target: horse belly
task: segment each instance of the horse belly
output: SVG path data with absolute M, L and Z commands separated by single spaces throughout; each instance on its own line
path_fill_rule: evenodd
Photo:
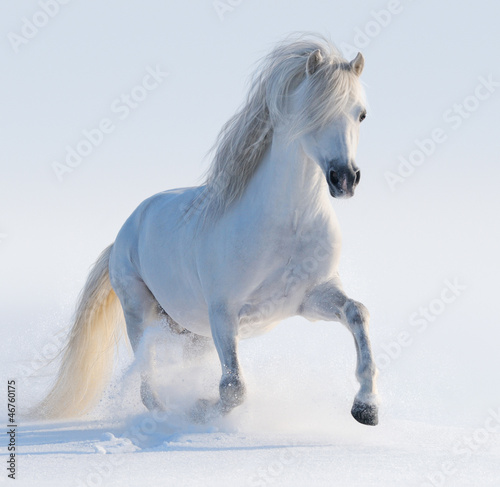
M 165 312 L 182 327 L 200 335 L 211 336 L 207 307 L 197 275 L 195 260 L 194 222 L 182 219 L 182 208 L 188 207 L 197 192 L 190 189 L 162 193 L 151 198 L 149 204 L 141 214 L 137 215 L 138 224 L 135 230 L 137 237 L 135 265 L 139 275 Z
M 146 258 L 142 263 L 144 280 L 160 305 L 170 317 L 185 329 L 204 336 L 211 336 L 208 314 L 208 309 L 200 287 L 193 277 L 196 273 L 186 258 L 186 253 L 182 256 L 176 254 L 176 246 L 172 244 L 166 247 L 169 251 L 166 256 L 156 257 L 149 262 Z

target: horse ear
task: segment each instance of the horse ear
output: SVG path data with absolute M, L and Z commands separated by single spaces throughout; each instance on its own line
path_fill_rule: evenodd
M 319 49 L 317 49 L 309 55 L 306 65 L 306 71 L 307 75 L 311 76 L 316 71 L 323 60 L 323 57 Z
M 363 70 L 364 66 L 364 58 L 363 56 L 359 51 L 357 55 L 350 63 L 351 68 L 356 75 L 360 76 Z

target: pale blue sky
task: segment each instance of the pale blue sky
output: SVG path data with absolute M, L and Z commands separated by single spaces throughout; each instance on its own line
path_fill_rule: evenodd
M 335 204 L 344 233 L 343 275 L 347 287 L 369 303 L 376 320 L 385 322 L 375 333 L 384 338 L 399 329 L 413 310 L 439 292 L 445 279 L 460 277 L 470 289 L 456 314 L 463 333 L 457 346 L 476 336 L 467 323 L 487 334 L 498 319 L 488 308 L 496 297 L 498 266 L 498 182 L 499 175 L 498 122 L 500 91 L 497 87 L 477 90 L 482 78 L 500 82 L 498 3 L 485 0 L 470 2 L 418 0 L 346 1 L 331 0 L 285 1 L 243 0 L 219 17 L 212 0 L 180 2 L 149 0 L 140 2 L 71 0 L 28 40 L 18 44 L 25 18 L 44 22 L 41 4 L 35 1 L 7 2 L 0 17 L 1 97 L 0 259 L 1 273 L 0 291 L 11 322 L 22 304 L 21 320 L 32 321 L 41 313 L 56 312 L 62 305 L 70 307 L 92 261 L 114 238 L 124 220 L 141 200 L 156 192 L 173 187 L 197 184 L 208 161 L 203 159 L 223 123 L 232 115 L 245 96 L 247 79 L 257 60 L 286 35 L 297 30 L 315 31 L 329 36 L 338 45 L 359 43 L 360 30 L 370 32 L 361 49 L 367 61 L 363 77 L 369 103 L 368 117 L 363 126 L 357 162 L 364 176 L 355 199 Z M 60 183 L 50 164 L 64 161 L 67 145 L 75 147 L 83 137 L 82 131 L 95 128 L 107 117 L 116 128 Z M 407 158 L 416 147 L 415 140 L 427 139 L 438 128 L 446 139 L 392 192 L 385 178 L 387 170 L 397 174 L 400 157 Z M 121 120 L 111 104 L 140 84 L 150 66 L 170 73 L 127 117 Z M 449 113 L 465 100 L 469 109 L 456 129 Z

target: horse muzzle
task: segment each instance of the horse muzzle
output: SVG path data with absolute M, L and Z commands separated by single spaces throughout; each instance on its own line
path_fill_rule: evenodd
M 331 166 L 327 173 L 326 178 L 331 196 L 335 198 L 349 198 L 353 196 L 356 188 L 360 180 L 360 170 L 356 167 L 352 168 L 348 167 L 336 169 Z

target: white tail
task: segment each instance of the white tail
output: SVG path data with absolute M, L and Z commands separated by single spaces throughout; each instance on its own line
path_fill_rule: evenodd
M 45 418 L 57 419 L 80 415 L 88 410 L 94 403 L 103 390 L 112 373 L 115 349 L 121 330 L 118 326 L 119 322 L 124 323 L 122 309 L 118 299 L 111 286 L 108 267 L 112 244 L 101 253 L 92 269 L 80 296 L 73 324 L 56 381 L 49 393 L 37 408 L 36 414 Z

